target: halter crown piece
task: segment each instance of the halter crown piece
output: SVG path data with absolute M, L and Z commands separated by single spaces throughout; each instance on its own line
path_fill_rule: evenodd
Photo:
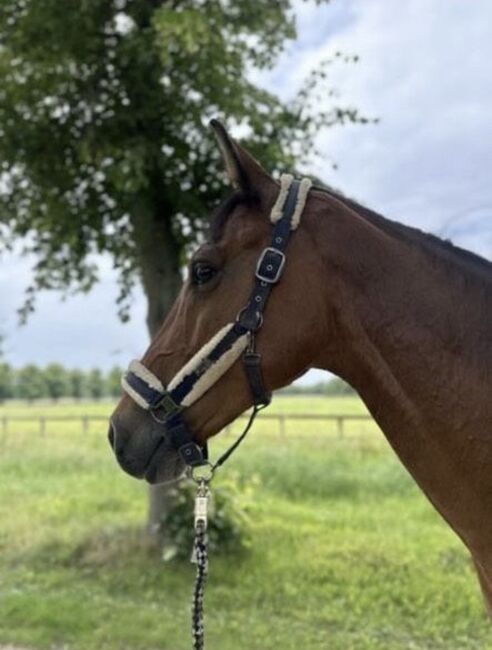
M 156 421 L 165 425 L 164 435 L 168 436 L 185 463 L 191 468 L 209 463 L 206 445 L 203 449 L 195 442 L 183 416 L 183 410 L 198 401 L 242 355 L 245 372 L 252 392 L 254 409 L 245 431 L 236 442 L 219 460 L 214 467 L 221 465 L 237 446 L 249 429 L 257 412 L 271 402 L 271 395 L 266 391 L 261 370 L 261 356 L 255 351 L 254 336 L 263 323 L 263 315 L 271 290 L 280 280 L 286 261 L 285 250 L 291 234 L 298 226 L 311 184 L 307 177 L 298 182 L 289 174 L 283 174 L 280 180 L 280 190 L 270 215 L 270 220 L 274 226 L 270 245 L 262 251 L 256 266 L 254 287 L 249 300 L 235 321 L 224 326 L 183 366 L 165 388 L 161 381 L 139 361 L 132 361 L 122 379 L 122 388 L 142 408 L 149 411 Z

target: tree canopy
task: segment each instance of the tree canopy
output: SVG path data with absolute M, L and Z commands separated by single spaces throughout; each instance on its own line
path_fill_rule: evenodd
M 288 104 L 252 82 L 248 70 L 272 66 L 287 42 L 296 36 L 293 1 L 285 0 L 259 4 L 250 0 L 206 0 L 112 0 L 13 0 L 0 4 L 0 166 L 0 245 L 22 240 L 25 249 L 35 254 L 34 274 L 21 315 L 26 316 L 33 308 L 37 289 L 88 290 L 98 278 L 93 254 L 109 252 L 120 274 L 119 313 L 125 318 L 130 287 L 139 274 L 150 301 L 143 264 L 149 257 L 149 233 L 156 227 L 170 246 L 164 253 L 168 258 L 175 254 L 174 274 L 188 242 L 194 240 L 204 228 L 204 217 L 224 192 L 223 179 L 217 172 L 218 153 L 207 126 L 213 116 L 241 126 L 252 152 L 271 169 L 290 168 L 308 154 L 318 129 L 347 121 L 367 121 L 353 108 L 340 106 L 326 80 L 327 68 L 323 66 L 311 75 Z

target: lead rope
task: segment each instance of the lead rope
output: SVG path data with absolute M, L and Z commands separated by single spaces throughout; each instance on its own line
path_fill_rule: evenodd
M 266 405 L 255 405 L 243 431 L 237 439 L 219 458 L 213 465 L 209 463 L 192 468 L 191 475 L 197 486 L 194 511 L 194 528 L 195 534 L 191 562 L 196 565 L 196 574 L 193 592 L 191 618 L 192 622 L 192 634 L 193 650 L 204 650 L 204 593 L 208 572 L 208 537 L 207 533 L 208 517 L 208 503 L 210 495 L 209 486 L 215 472 L 230 456 L 242 442 L 251 428 L 257 415 Z
M 193 591 L 192 610 L 192 632 L 193 650 L 204 650 L 204 591 L 208 573 L 208 552 L 207 523 L 208 501 L 209 495 L 208 480 L 202 478 L 197 481 L 197 493 L 195 501 L 195 536 L 192 560 L 196 565 L 196 577 Z

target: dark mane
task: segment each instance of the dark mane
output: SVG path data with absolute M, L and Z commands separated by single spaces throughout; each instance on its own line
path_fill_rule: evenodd
M 225 226 L 236 207 L 240 205 L 252 205 L 257 199 L 256 195 L 240 191 L 236 191 L 225 199 L 218 207 L 213 214 L 210 222 L 209 235 L 211 241 L 216 242 L 220 240 Z
M 439 252 L 448 263 L 458 262 L 489 280 L 492 280 L 492 262 L 470 251 L 455 245 L 448 240 L 444 240 L 435 235 L 423 231 L 417 228 L 411 227 L 389 219 L 362 205 L 338 192 L 323 186 L 315 186 L 312 188 L 326 194 L 339 201 L 383 231 L 392 236 L 422 247 L 432 253 Z M 241 205 L 253 205 L 259 198 L 254 194 L 241 191 L 236 191 L 225 199 L 219 206 L 214 213 L 211 220 L 209 234 L 211 241 L 216 242 L 220 240 L 225 226 L 234 210 Z
M 338 200 L 388 234 L 421 246 L 431 252 L 440 252 L 448 262 L 460 262 L 473 271 L 478 272 L 488 280 L 492 280 L 492 263 L 479 255 L 455 245 L 448 240 L 444 240 L 435 235 L 420 230 L 391 220 L 332 190 L 324 187 L 316 187 L 316 189 L 329 195 Z

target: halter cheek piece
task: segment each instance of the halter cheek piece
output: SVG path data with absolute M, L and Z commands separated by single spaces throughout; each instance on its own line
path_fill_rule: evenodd
M 246 305 L 237 316 L 236 321 L 225 326 L 197 352 L 175 376 L 166 388 L 152 372 L 138 361 L 132 361 L 122 380 L 122 388 L 142 408 L 149 411 L 154 419 L 165 426 L 165 433 L 187 466 L 194 467 L 207 463 L 208 451 L 206 446 L 202 448 L 195 442 L 183 416 L 183 411 L 203 396 L 235 362 L 242 355 L 243 365 L 253 398 L 254 410 L 245 430 L 238 440 L 219 460 L 215 466 L 221 465 L 246 435 L 258 411 L 270 403 L 271 395 L 265 388 L 261 368 L 261 355 L 255 351 L 255 334 L 263 325 L 263 315 L 270 293 L 281 277 L 286 261 L 285 250 L 292 232 L 298 226 L 311 184 L 309 178 L 298 181 L 288 174 L 281 176 L 281 188 L 269 219 L 274 225 L 271 244 L 262 251 L 256 266 L 254 288 Z

